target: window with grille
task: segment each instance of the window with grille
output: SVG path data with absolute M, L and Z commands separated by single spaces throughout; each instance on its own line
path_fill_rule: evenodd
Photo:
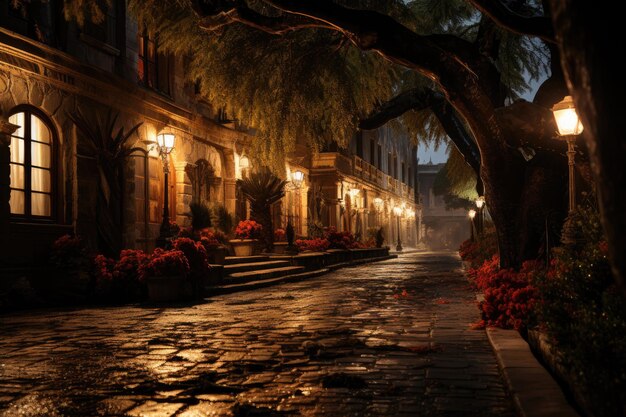
M 9 118 L 9 122 L 19 126 L 11 137 L 10 152 L 10 209 L 12 216 L 24 219 L 52 219 L 54 214 L 54 207 L 55 137 L 49 121 L 38 111 L 29 108 L 12 114 Z

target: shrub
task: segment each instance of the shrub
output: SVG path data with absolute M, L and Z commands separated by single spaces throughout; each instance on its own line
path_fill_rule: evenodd
M 577 385 L 584 387 L 587 397 L 587 408 L 593 409 L 593 415 L 606 417 L 621 415 L 626 407 L 626 310 L 623 297 L 613 279 L 607 255 L 608 247 L 604 239 L 597 210 L 592 207 L 584 207 L 577 210 L 574 216 L 575 234 L 579 240 L 578 244 L 555 249 L 550 269 L 546 274 L 537 276 L 535 280 L 542 300 L 538 305 L 538 313 L 549 335 L 562 355 L 563 366 L 569 369 L 578 378 Z
M 224 205 L 215 205 L 213 209 L 215 220 L 214 222 L 218 230 L 224 234 L 228 235 L 232 232 L 234 220 L 232 215 L 227 210 Z
M 348 231 L 338 232 L 335 227 L 330 227 L 326 229 L 326 238 L 330 243 L 330 248 L 337 249 L 347 249 L 358 248 L 359 246 L 352 233 Z
M 93 258 L 91 271 L 92 283 L 95 294 L 99 297 L 107 297 L 110 295 L 113 279 L 113 270 L 115 265 L 115 261 L 103 255 L 98 255 Z
M 193 202 L 189 204 L 191 222 L 191 226 L 194 231 L 199 231 L 207 228 L 211 226 L 211 211 L 207 205 L 203 203 L 199 202 Z
M 483 319 L 486 325 L 504 328 L 513 328 L 519 330 L 534 322 L 534 307 L 537 300 L 537 290 L 532 283 L 534 275 L 542 272 L 541 264 L 535 261 L 525 262 L 519 272 L 509 269 L 499 269 L 499 257 L 495 254 L 490 261 L 485 261 L 479 269 L 472 271 L 475 287 L 483 291 L 484 299 L 479 305 Z
M 262 226 L 254 220 L 245 220 L 240 222 L 235 230 L 235 237 L 239 239 L 260 239 L 262 231 Z
M 330 243 L 327 239 L 317 238 L 311 239 L 298 239 L 295 243 L 300 251 L 307 251 L 322 252 L 329 248 Z
M 485 225 L 483 233 L 473 242 L 468 239 L 462 243 L 459 249 L 459 254 L 463 261 L 468 262 L 471 268 L 479 268 L 485 261 L 490 260 L 492 256 L 498 252 L 496 231 L 494 225 Z
M 202 242 L 197 242 L 187 238 L 180 238 L 172 241 L 172 246 L 173 250 L 182 252 L 188 263 L 189 267 L 189 277 L 192 281 L 200 283 L 207 277 L 210 269 L 207 258 L 207 252 Z
M 69 268 L 88 267 L 88 262 L 87 251 L 81 239 L 77 236 L 65 235 L 56 240 L 53 244 L 50 256 L 50 260 L 53 265 L 60 268 Z
M 139 272 L 139 276 L 142 281 L 152 277 L 175 276 L 181 276 L 185 278 L 189 275 L 190 269 L 189 263 L 183 252 L 179 250 L 164 250 L 158 247 L 153 253 L 149 261 L 140 268 Z

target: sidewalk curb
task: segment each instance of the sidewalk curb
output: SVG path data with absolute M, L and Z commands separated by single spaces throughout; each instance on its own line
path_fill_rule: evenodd
M 492 328 L 487 328 L 486 333 L 497 359 L 499 366 L 508 389 L 512 396 L 516 409 L 521 417 L 580 417 L 566 399 L 560 387 L 548 372 L 537 360 L 532 353 L 529 346 L 517 331 Z

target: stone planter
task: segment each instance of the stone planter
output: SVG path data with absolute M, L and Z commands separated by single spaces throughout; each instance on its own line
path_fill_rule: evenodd
M 164 276 L 162 277 L 151 277 L 146 280 L 149 300 L 153 302 L 169 302 L 182 301 L 190 299 L 193 297 L 193 292 L 190 284 L 187 280 L 180 276 Z
M 281 242 L 283 241 L 279 242 L 274 242 L 274 248 L 273 252 L 277 254 L 285 254 L 288 243 L 286 242 Z
M 254 239 L 234 239 L 229 242 L 231 245 L 235 254 L 235 256 L 240 257 L 250 256 L 254 253 L 258 240 Z
M 223 265 L 225 262 L 225 257 L 227 256 L 228 250 L 225 246 L 220 245 L 218 246 L 207 247 L 207 257 L 209 264 L 216 264 Z

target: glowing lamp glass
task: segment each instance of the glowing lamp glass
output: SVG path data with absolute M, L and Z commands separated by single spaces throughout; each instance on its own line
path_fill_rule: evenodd
M 553 106 L 552 111 L 557 125 L 558 131 L 560 136 L 577 135 L 581 134 L 584 128 L 578 116 L 571 96 L 567 96 L 561 101 Z
M 298 171 L 294 171 L 291 175 L 293 183 L 297 186 L 301 185 L 304 179 L 304 174 L 302 171 L 296 170 Z
M 402 212 L 402 209 L 403 208 L 395 206 L 393 210 L 395 215 L 397 216 L 401 216 Z
M 469 209 L 468 215 L 472 220 L 476 215 L 476 211 L 472 209 L 470 211 Z
M 484 197 L 480 196 L 482 197 L 478 197 L 475 202 L 478 209 L 481 209 L 485 203 L 485 201 Z
M 239 160 L 239 167 L 243 169 L 245 169 L 249 168 L 250 164 L 249 165 L 249 160 L 247 156 L 241 156 Z
M 168 153 L 172 151 L 175 145 L 175 135 L 170 133 L 163 133 L 158 135 L 157 136 L 157 141 L 159 148 L 161 148 L 164 152 Z

